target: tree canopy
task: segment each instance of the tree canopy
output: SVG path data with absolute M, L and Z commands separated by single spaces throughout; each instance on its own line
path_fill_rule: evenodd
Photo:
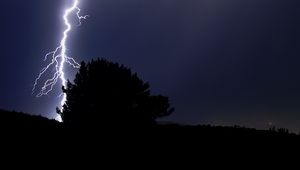
M 62 89 L 67 96 L 67 100 L 60 114 L 64 123 L 68 126 L 83 127 L 117 126 L 147 126 L 155 124 L 155 120 L 160 117 L 169 116 L 175 109 L 170 107 L 169 98 L 161 95 L 151 95 L 149 84 L 144 82 L 134 73 L 128 68 L 117 63 L 110 62 L 104 59 L 97 59 L 88 63 L 82 62 L 80 69 L 75 78 L 74 83 L 68 82 L 67 87 Z

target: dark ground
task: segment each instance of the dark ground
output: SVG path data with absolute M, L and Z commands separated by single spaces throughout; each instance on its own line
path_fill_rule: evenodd
M 86 167 L 91 166 L 126 167 L 127 165 L 140 167 L 138 163 L 143 163 L 142 167 L 152 167 L 156 169 L 162 164 L 168 167 L 180 164 L 185 166 L 185 169 L 189 169 L 196 165 L 202 167 L 208 166 L 212 167 L 227 166 L 233 166 L 240 167 L 239 163 L 244 163 L 245 166 L 257 166 L 261 163 L 268 164 L 268 160 L 271 159 L 271 164 L 274 165 L 283 161 L 287 156 L 291 156 L 297 153 L 296 148 L 298 148 L 300 136 L 291 133 L 264 130 L 260 130 L 238 127 L 190 126 L 182 126 L 174 124 L 165 124 L 147 128 L 127 127 L 104 128 L 95 130 L 87 129 L 69 129 L 62 124 L 50 119 L 37 116 L 32 116 L 22 113 L 12 112 L 0 110 L 1 120 L 0 127 L 1 141 L 0 143 L 1 155 L 10 160 L 28 160 L 32 163 L 36 162 L 45 163 L 44 165 L 52 164 L 68 163 L 68 166 L 75 166 L 81 163 Z
M 38 132 L 50 132 L 62 134 L 62 133 L 73 134 L 78 134 L 82 133 L 87 135 L 89 132 L 95 134 L 99 133 L 99 135 L 103 134 L 107 134 L 111 133 L 120 135 L 128 133 L 144 135 L 161 135 L 165 137 L 182 137 L 182 138 L 194 140 L 206 138 L 218 138 L 222 139 L 233 138 L 271 138 L 294 139 L 300 139 L 299 135 L 293 133 L 289 133 L 287 129 L 277 129 L 275 128 L 267 130 L 260 130 L 242 127 L 238 126 L 226 127 L 221 126 L 201 125 L 196 126 L 188 125 L 181 125 L 169 123 L 158 123 L 157 125 L 150 127 L 124 127 L 124 125 L 121 127 L 102 127 L 98 129 L 85 129 L 84 127 L 76 129 L 71 129 L 67 127 L 62 123 L 39 116 L 33 116 L 25 113 L 15 112 L 0 110 L 1 118 L 0 128 L 3 133 L 6 133 L 12 131 L 19 132 L 17 131 Z

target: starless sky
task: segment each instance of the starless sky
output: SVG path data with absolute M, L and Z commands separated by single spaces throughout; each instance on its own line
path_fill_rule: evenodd
M 293 0 L 146 0 L 81 0 L 80 6 L 83 14 L 91 15 L 80 27 L 76 27 L 70 34 L 70 38 L 68 42 L 68 55 L 76 58 L 79 62 L 83 60 L 88 61 L 94 58 L 101 57 L 124 64 L 129 67 L 144 80 L 149 82 L 153 93 L 166 95 L 170 97 L 172 105 L 176 108 L 176 112 L 166 120 L 190 124 L 244 125 L 248 127 L 267 128 L 270 123 L 280 127 L 285 127 L 295 131 L 300 131 L 300 10 L 300 1 Z M 71 0 L 1 0 L 1 8 L 0 12 L 1 20 L 0 34 L 1 39 L 0 54 L 0 108 L 38 114 L 49 117 L 55 117 L 55 109 L 59 104 L 60 87 L 59 86 L 48 96 L 37 98 L 31 94 L 32 85 L 38 73 L 45 64 L 43 60 L 44 55 L 55 48 L 59 43 L 62 31 L 64 27 L 62 17 L 64 8 L 70 4 Z M 66 69 L 68 79 L 73 80 L 74 69 Z M 77 24 L 75 18 L 72 24 Z

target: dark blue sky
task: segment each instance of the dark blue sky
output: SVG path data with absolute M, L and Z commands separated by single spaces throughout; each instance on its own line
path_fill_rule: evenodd
M 169 96 L 177 111 L 168 120 L 184 123 L 191 123 L 231 125 L 238 124 L 250 127 L 267 128 L 269 121 L 280 127 L 286 127 L 296 131 L 300 131 L 300 67 L 300 2 L 296 0 L 225 0 L 81 0 L 82 12 L 91 16 L 81 26 L 74 29 L 68 42 L 68 54 L 80 61 L 100 57 L 104 57 L 110 60 L 122 63 L 131 68 L 144 80 L 150 82 L 153 92 Z M 63 10 L 70 1 L 56 0 L 1 0 L 1 33 L 0 99 L 0 108 L 21 111 L 53 117 L 55 112 L 55 107 L 59 105 L 59 86 L 51 95 L 36 99 L 31 93 L 33 82 L 39 71 L 44 66 L 43 59 L 44 55 L 58 45 L 63 27 L 62 18 Z M 71 72 L 68 79 L 73 79 Z

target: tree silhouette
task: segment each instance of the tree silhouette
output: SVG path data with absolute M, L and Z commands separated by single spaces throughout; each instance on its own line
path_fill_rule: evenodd
M 130 69 L 116 63 L 110 62 L 104 59 L 98 59 L 95 61 L 93 60 L 87 64 L 82 61 L 80 69 L 75 78 L 74 83 L 68 82 L 66 89 L 62 89 L 67 96 L 67 100 L 62 112 L 59 112 L 65 125 L 73 127 L 91 127 L 96 128 L 104 126 L 116 127 L 117 126 L 147 126 L 155 124 L 155 119 L 161 117 L 170 115 L 174 110 L 170 105 L 167 97 L 159 95 L 155 96 L 150 94 L 149 85 L 138 78 L 137 74 L 133 74 Z

